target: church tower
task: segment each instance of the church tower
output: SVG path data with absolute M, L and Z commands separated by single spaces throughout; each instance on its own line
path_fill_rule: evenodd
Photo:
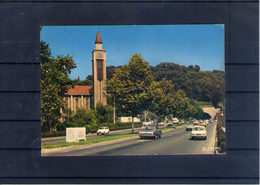
M 107 104 L 106 91 L 106 51 L 102 49 L 102 42 L 100 34 L 100 33 L 98 30 L 96 37 L 95 44 L 96 48 L 92 51 L 92 71 L 94 86 L 93 85 L 94 96 L 93 98 L 94 108 L 96 107 L 97 103 L 101 102 L 104 106 L 105 105 Z

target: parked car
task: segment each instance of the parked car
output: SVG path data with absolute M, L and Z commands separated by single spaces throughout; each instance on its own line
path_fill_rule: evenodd
M 144 129 L 143 129 L 139 132 L 139 136 L 141 139 L 146 138 L 152 138 L 156 139 L 161 138 L 162 134 L 162 131 L 153 126 L 148 126 Z
M 198 138 L 205 139 L 206 141 L 207 135 L 207 131 L 205 127 L 203 126 L 194 126 L 191 133 L 191 139 L 195 139 Z
M 158 123 L 158 126 L 164 126 L 166 125 L 162 122 Z
M 182 120 L 178 123 L 180 124 L 184 124 L 185 122 L 185 120 Z
M 172 120 L 173 124 L 179 124 L 179 119 L 177 118 L 173 118 Z
M 188 124 L 189 122 L 190 121 L 186 120 L 185 119 L 184 124 Z
M 105 134 L 109 134 L 109 130 L 110 131 L 108 127 L 99 127 L 99 129 L 97 131 L 97 135 L 101 135 L 102 133 L 102 135 Z
M 186 131 L 192 130 L 193 126 L 193 124 L 189 123 L 188 123 L 186 127 Z
M 173 123 L 170 119 L 167 123 L 167 127 L 172 126 L 173 126 Z

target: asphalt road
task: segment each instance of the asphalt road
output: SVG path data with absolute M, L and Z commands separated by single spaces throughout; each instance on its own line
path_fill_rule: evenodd
M 56 143 L 65 142 L 66 140 L 65 136 L 61 136 L 63 137 L 59 137 L 43 138 L 41 140 L 41 144 L 52 144 Z M 132 129 L 125 129 L 123 130 L 111 131 L 110 130 L 109 135 L 115 135 L 126 134 L 131 133 Z M 103 137 L 106 135 L 98 135 L 95 133 L 89 133 L 91 134 L 87 134 L 86 139 L 97 138 Z M 140 128 L 135 128 L 134 132 L 138 132 L 142 129 Z
M 91 155 L 100 156 L 123 155 L 164 155 L 197 154 L 214 154 L 215 137 L 216 123 L 210 123 L 207 127 L 207 140 L 190 140 L 190 131 L 186 131 L 185 127 L 174 129 L 164 131 L 161 139 L 139 139 L 139 137 L 125 138 L 123 139 L 105 142 L 89 145 L 73 147 L 56 149 L 46 150 L 42 150 L 42 156 L 87 156 Z

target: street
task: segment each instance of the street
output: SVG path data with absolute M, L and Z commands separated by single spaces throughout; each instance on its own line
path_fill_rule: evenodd
M 207 140 L 191 140 L 190 137 L 191 132 L 186 130 L 185 126 L 176 129 L 172 129 L 163 131 L 162 139 L 139 139 L 139 136 L 134 137 L 104 142 L 95 144 L 64 148 L 50 149 L 42 149 L 42 156 L 88 156 L 92 155 L 99 156 L 124 155 L 169 155 L 192 154 L 214 154 L 215 138 L 216 127 L 216 123 L 210 123 L 207 127 Z

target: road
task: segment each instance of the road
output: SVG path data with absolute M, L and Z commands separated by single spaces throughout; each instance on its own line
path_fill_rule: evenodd
M 190 140 L 190 131 L 186 131 L 185 127 L 174 129 L 164 131 L 161 139 L 139 139 L 138 137 L 126 138 L 114 141 L 111 141 L 88 145 L 73 147 L 56 149 L 42 150 L 42 156 L 88 156 L 92 155 L 99 156 L 124 155 L 164 155 L 197 154 L 214 154 L 213 148 L 215 145 L 215 139 L 216 123 L 210 123 L 207 127 L 208 136 L 206 140 Z
M 41 144 L 51 144 L 63 142 L 66 142 L 66 140 L 65 136 L 61 136 L 63 137 L 59 137 L 43 138 L 41 140 Z M 125 130 L 110 131 L 109 135 L 115 135 L 126 134 L 131 133 L 132 129 L 123 129 Z M 87 134 L 86 139 L 95 138 L 105 137 L 103 136 L 105 135 L 99 135 L 99 136 L 95 133 L 89 133 L 91 134 Z M 135 128 L 134 131 L 136 132 L 138 132 L 142 129 L 140 128 Z

